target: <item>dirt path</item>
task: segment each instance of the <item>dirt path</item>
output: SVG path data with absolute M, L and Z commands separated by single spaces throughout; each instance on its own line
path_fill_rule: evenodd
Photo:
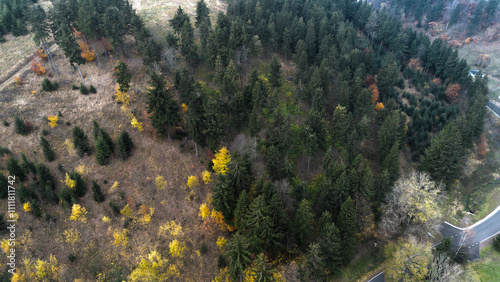
M 14 78 L 17 77 L 23 77 L 28 73 L 31 71 L 31 66 L 30 64 L 32 60 L 36 55 L 36 51 L 32 55 L 27 57 L 17 64 L 9 71 L 5 77 L 1 78 L 0 79 L 0 92 L 4 91 L 9 86 L 13 84 L 14 82 Z M 53 44 L 50 48 L 51 52 L 53 52 L 58 48 L 57 44 Z

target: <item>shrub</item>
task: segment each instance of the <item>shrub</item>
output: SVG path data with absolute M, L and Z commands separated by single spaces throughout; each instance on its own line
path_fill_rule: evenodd
M 94 94 L 97 93 L 97 92 L 93 85 L 90 85 L 89 90 L 89 92 Z
M 226 259 L 224 255 L 223 254 L 219 254 L 218 258 L 217 263 L 218 268 L 221 269 L 225 268 L 227 265 Z
M 10 124 L 6 121 L 8 120 L 4 120 L 3 123 L 4 126 L 8 127 Z
M 204 242 L 202 242 L 200 249 L 200 253 L 203 255 L 207 253 L 208 253 L 208 247 L 206 243 Z
M 25 174 L 27 174 L 31 173 L 36 174 L 36 167 L 34 163 L 29 160 L 23 152 L 22 151 L 20 155 L 21 157 L 20 167 L 24 170 Z
M 8 180 L 6 176 L 2 173 L 0 171 L 0 198 L 4 199 L 7 198 L 8 194 Z
M 75 202 L 76 204 L 76 200 L 73 195 L 72 191 L 65 187 L 62 190 L 60 195 L 59 196 L 61 200 L 64 207 L 67 208 L 72 207 Z
M 42 136 L 40 139 L 40 144 L 42 147 L 43 153 L 45 157 L 48 162 L 52 162 L 55 158 L 55 154 L 50 145 L 48 141 Z
M 72 90 L 79 90 L 79 87 L 73 84 L 72 86 Z
M 97 183 L 96 181 L 92 181 L 92 184 L 93 198 L 96 202 L 100 203 L 104 201 L 105 199 L 105 197 L 101 190 L 101 188 Z
M 47 78 L 44 78 L 44 79 L 41 84 L 42 90 L 48 92 L 57 90 L 59 86 L 57 82 L 53 83 Z
M 34 215 L 38 218 L 41 217 L 41 208 L 39 202 L 35 199 L 31 201 L 31 207 L 33 215 Z
M 133 150 L 134 146 L 134 144 L 128 133 L 124 130 L 120 135 L 117 140 L 117 148 L 119 156 L 124 160 L 126 160 L 131 154 Z
M 72 253 L 71 252 L 68 256 L 68 260 L 69 262 L 73 262 L 76 261 L 76 256 Z
M 74 190 L 75 194 L 77 197 L 81 197 L 85 195 L 86 191 L 86 186 L 84 181 L 80 174 L 74 171 L 69 174 L 70 178 L 76 182 L 75 185 Z
M 498 237 L 497 235 L 493 241 L 493 246 L 496 250 L 500 252 L 500 235 L 498 235 Z
M 59 172 L 64 174 L 65 173 L 67 172 L 63 165 L 60 163 L 58 163 L 57 168 Z
M 57 114 L 58 117 L 62 117 L 62 115 L 61 111 L 58 111 Z
M 55 183 L 53 175 L 51 173 L 49 168 L 43 164 L 42 165 L 41 163 L 36 166 L 38 182 L 41 187 L 50 186 L 53 190 L 55 187 Z
M 25 135 L 29 134 L 29 128 L 25 125 L 24 121 L 17 116 L 15 118 L 15 131 L 16 133 L 21 135 Z
M 45 136 L 49 135 L 49 131 L 47 129 L 43 129 L 42 131 L 42 135 Z
M 113 201 L 110 201 L 109 204 L 112 210 L 115 215 L 119 215 L 120 213 L 120 208 L 117 206 L 116 205 Z
M 80 93 L 84 95 L 88 94 L 88 90 L 83 84 L 82 82 L 80 86 L 79 90 L 80 88 Z
M 45 201 L 46 200 L 50 203 L 57 204 L 59 201 L 59 199 L 57 195 L 51 187 L 47 186 L 45 186 L 43 198 L 44 197 Z

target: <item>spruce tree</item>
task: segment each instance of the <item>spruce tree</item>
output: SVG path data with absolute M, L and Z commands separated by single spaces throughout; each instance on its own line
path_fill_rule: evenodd
M 20 153 L 21 159 L 20 165 L 26 175 L 27 174 L 31 174 L 29 173 L 36 174 L 36 167 L 34 163 L 28 159 L 24 153 L 22 152 Z
M 134 111 L 133 102 L 131 96 L 129 92 L 130 88 L 130 85 L 131 75 L 128 69 L 128 66 L 121 60 L 119 60 L 117 65 L 114 68 L 115 75 L 116 79 L 116 81 L 118 84 L 118 90 L 122 93 L 127 93 L 129 97 L 129 99 L 132 109 L 132 111 Z
M 55 189 L 55 181 L 53 176 L 51 173 L 49 168 L 45 165 L 40 163 L 41 164 L 37 164 L 36 168 L 37 172 L 37 177 L 39 186 L 43 188 L 47 186 L 51 188 L 51 189 Z
M 15 132 L 18 134 L 22 135 L 26 135 L 29 133 L 29 129 L 24 123 L 24 121 L 17 116 L 15 118 L 15 123 L 14 121 L 15 127 Z
M 92 181 L 92 184 L 93 198 L 96 202 L 100 203 L 104 201 L 105 199 L 105 197 L 101 190 L 101 188 L 96 181 Z
M 97 139 L 99 136 L 100 132 L 100 128 L 98 122 L 94 119 L 92 120 L 93 126 L 93 130 L 94 140 L 98 140 Z
M 243 190 L 240 194 L 238 199 L 234 213 L 235 223 L 236 228 L 239 230 L 245 230 L 246 226 L 246 215 L 248 212 L 249 206 L 251 202 L 246 190 Z
M 100 137 L 101 135 L 102 137 L 108 146 L 110 150 L 111 153 L 115 152 L 114 151 L 114 144 L 112 139 L 108 133 L 104 129 L 100 128 L 99 133 Z
M 255 282 L 262 282 L 275 281 L 273 274 L 274 270 L 271 264 L 269 263 L 268 263 L 266 255 L 264 253 L 260 253 L 256 258 L 253 263 L 251 267 L 252 276 Z
M 117 140 L 117 145 L 118 155 L 124 160 L 126 160 L 131 154 L 134 147 L 134 144 L 128 133 L 124 130 L 120 135 Z
M 91 151 L 88 138 L 85 134 L 83 130 L 77 126 L 74 126 L 73 131 L 72 129 L 73 141 L 74 145 L 77 150 L 80 157 L 82 157 L 86 154 L 89 155 Z
M 70 179 L 74 180 L 75 181 L 74 194 L 78 197 L 82 197 L 85 195 L 86 191 L 86 185 L 82 177 L 76 172 L 74 171 L 69 174 Z
M 179 112 L 179 105 L 173 98 L 170 89 L 166 88 L 163 78 L 157 72 L 152 72 L 150 75 L 151 79 L 149 83 L 150 87 L 149 86 L 147 96 L 148 100 L 147 111 L 150 115 L 151 125 L 156 129 L 158 135 L 163 139 L 166 133 L 170 142 L 171 138 L 169 132 L 169 127 L 177 125 L 181 119 Z
M 200 93 L 192 98 L 189 104 L 185 119 L 185 123 L 186 129 L 193 139 L 195 143 L 196 154 L 198 158 L 198 144 L 204 145 L 205 141 L 204 128 L 204 113 L 205 111 L 204 106 L 204 102 L 205 97 L 203 93 Z
M 356 232 L 356 216 L 354 204 L 349 196 L 346 201 L 342 205 L 339 216 L 338 221 L 339 230 L 342 241 L 342 257 L 344 264 L 348 264 L 352 259 L 356 250 L 357 245 Z
M 23 169 L 19 166 L 18 162 L 15 158 L 11 157 L 9 157 L 8 161 L 7 159 L 6 167 L 10 174 L 10 175 L 15 176 L 17 182 L 18 179 L 21 182 L 25 180 L 25 173 Z
M 325 267 L 320 247 L 318 243 L 310 243 L 309 247 L 305 256 L 306 260 L 306 273 L 308 278 L 316 281 L 324 279 L 324 273 Z
M 56 28 L 52 30 L 57 43 L 63 51 L 66 57 L 70 62 L 73 67 L 77 67 L 81 78 L 83 87 L 86 89 L 85 82 L 81 72 L 80 65 L 86 63 L 86 61 L 81 55 L 81 51 L 75 37 L 70 28 L 70 27 L 60 22 L 60 25 L 55 27 Z
M 176 13 L 173 18 L 169 20 L 170 25 L 178 35 L 181 31 L 185 23 L 185 22 L 189 21 L 189 16 L 185 13 L 181 7 L 182 6 L 179 6 Z
M 40 144 L 42 147 L 43 153 L 45 157 L 45 159 L 49 162 L 53 162 L 51 161 L 55 160 L 55 154 L 50 145 L 48 141 L 42 136 L 41 136 L 40 140 Z
M 323 225 L 320 231 L 319 242 L 321 252 L 323 255 L 323 259 L 326 266 L 330 271 L 333 274 L 337 272 L 342 263 L 342 247 L 343 247 L 339 231 L 333 222 L 330 222 Z
M 297 238 L 300 244 L 304 243 L 310 234 L 313 227 L 314 215 L 312 211 L 312 207 L 311 202 L 304 198 L 300 203 L 297 209 L 295 218 Z
M 451 122 L 443 128 L 431 141 L 431 145 L 425 150 L 423 159 L 421 162 L 421 169 L 429 172 L 434 179 L 438 181 L 443 180 L 445 184 L 449 184 L 461 175 L 463 157 L 465 154 L 465 150 L 462 145 L 461 138 L 461 133 L 455 122 Z
M 249 237 L 252 238 L 252 245 L 254 250 L 263 250 L 274 253 L 278 252 L 282 245 L 280 241 L 283 235 L 278 229 L 271 217 L 272 215 L 270 210 L 270 206 L 266 202 L 264 195 L 260 195 L 253 200 L 249 207 L 249 210 L 246 219 Z
M 213 189 L 212 200 L 212 204 L 215 210 L 220 211 L 224 217 L 224 219 L 228 224 L 232 224 L 232 220 L 234 215 L 235 201 L 235 197 L 234 193 L 231 188 L 228 184 L 227 175 L 218 174 L 215 185 Z
M 2 173 L 0 171 L 0 198 L 4 199 L 7 198 L 8 194 L 8 187 L 9 185 L 7 177 Z
M 231 277 L 235 280 L 237 279 L 241 280 L 244 271 L 251 261 L 250 258 L 251 254 L 249 250 L 249 244 L 246 238 L 238 231 L 228 243 L 227 248 L 228 246 L 227 254 L 229 258 L 229 273 Z
M 210 11 L 206 4 L 204 0 L 198 0 L 196 4 L 196 14 L 195 18 L 196 20 L 195 24 L 199 29 L 203 21 L 210 21 L 209 15 Z
M 111 155 L 111 149 L 106 141 L 102 135 L 99 135 L 99 136 L 96 142 L 96 159 L 99 164 L 103 166 L 109 164 Z
M 274 88 L 279 88 L 281 85 L 282 74 L 281 73 L 281 64 L 276 56 L 274 55 L 270 64 L 270 70 L 269 81 L 270 85 Z

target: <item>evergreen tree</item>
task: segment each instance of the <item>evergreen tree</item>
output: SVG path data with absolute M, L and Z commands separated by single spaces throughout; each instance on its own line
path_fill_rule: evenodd
M 431 145 L 425 150 L 423 159 L 421 162 L 421 169 L 430 173 L 433 178 L 438 181 L 442 180 L 447 184 L 449 184 L 460 176 L 462 168 L 462 163 L 465 152 L 464 148 L 462 147 L 461 134 L 459 129 L 454 122 L 451 122 L 443 128 L 431 141 Z
M 274 270 L 271 264 L 267 262 L 267 258 L 265 254 L 264 253 L 260 253 L 256 258 L 253 263 L 251 267 L 252 276 L 255 282 L 262 282 L 275 281 L 273 274 Z
M 189 16 L 185 13 L 181 7 L 180 5 L 176 13 L 173 18 L 169 20 L 170 25 L 174 30 L 178 35 L 181 31 L 185 23 L 189 21 Z
M 17 182 L 18 179 L 21 182 L 25 180 L 25 174 L 24 170 L 20 167 L 17 160 L 12 157 L 9 157 L 8 161 L 7 159 L 6 167 L 10 174 L 10 175 L 15 176 Z
M 227 254 L 229 258 L 229 273 L 231 277 L 235 280 L 237 279 L 241 280 L 242 278 L 243 272 L 250 263 L 251 262 L 250 257 L 251 253 L 249 251 L 249 244 L 244 236 L 237 232 L 233 237 L 228 243 L 228 247 Z
M 24 153 L 22 152 L 20 153 L 21 159 L 20 165 L 23 170 L 25 173 L 26 174 L 31 174 L 29 173 L 36 174 L 36 167 L 34 163 L 28 159 Z
M 342 205 L 339 216 L 338 221 L 339 230 L 342 241 L 343 248 L 342 249 L 342 257 L 344 264 L 349 263 L 352 259 L 356 250 L 357 245 L 356 232 L 356 216 L 354 204 L 349 196 L 346 201 Z
M 224 116 L 224 106 L 220 100 L 210 99 L 207 103 L 205 110 L 204 121 L 205 119 L 205 134 L 207 138 L 209 148 L 213 151 L 217 150 L 219 147 L 221 142 L 225 135 L 225 131 L 228 123 L 228 121 L 225 114 Z
M 333 222 L 331 221 L 322 226 L 320 233 L 319 240 L 320 249 L 323 256 L 323 260 L 326 266 L 330 271 L 333 274 L 337 272 L 342 263 L 342 247 L 343 247 L 339 231 Z
M 383 61 L 382 63 L 382 67 L 378 76 L 378 87 L 380 95 L 380 100 L 384 101 L 390 98 L 393 92 L 393 88 L 398 80 L 399 76 L 398 67 L 393 53 L 389 53 Z
M 96 159 L 99 164 L 103 166 L 109 164 L 111 155 L 111 148 L 102 135 L 99 135 L 99 136 L 96 142 Z
M 55 158 L 55 154 L 50 145 L 48 141 L 42 136 L 41 136 L 40 140 L 40 144 L 42 147 L 43 153 L 45 157 L 45 159 L 49 162 L 53 161 Z
M 119 87 L 118 90 L 123 93 L 127 93 L 128 94 L 132 109 L 132 111 L 134 111 L 133 102 L 129 92 L 130 88 L 131 75 L 128 69 L 128 67 L 126 63 L 125 63 L 121 60 L 119 60 L 117 65 L 114 67 L 115 77 Z
M 124 160 L 126 160 L 131 154 L 134 147 L 134 144 L 128 133 L 126 131 L 122 131 L 117 140 L 117 145 L 118 155 Z
M 51 173 L 49 168 L 43 164 L 39 164 L 36 166 L 37 172 L 37 177 L 39 186 L 43 188 L 46 187 L 50 187 L 52 190 L 55 189 L 55 183 L 53 175 Z
M 114 151 L 114 144 L 112 139 L 108 133 L 104 129 L 100 128 L 99 131 L 99 135 L 102 136 L 102 137 L 108 146 L 110 150 L 111 153 L 115 152 Z
M 93 130 L 94 140 L 98 140 L 96 139 L 98 138 L 100 133 L 100 129 L 99 125 L 95 119 L 92 120 L 93 126 Z
M 105 9 L 104 15 L 102 17 L 102 29 L 104 34 L 111 44 L 118 56 L 117 48 L 121 47 L 123 54 L 123 39 L 126 33 L 129 31 L 127 23 L 125 22 L 125 18 L 124 14 L 121 10 L 114 6 L 110 6 Z
M 311 243 L 307 251 L 306 256 L 306 273 L 309 279 L 311 279 L 314 281 L 321 281 L 324 277 L 324 273 L 325 267 L 320 247 L 318 243 Z
M 152 80 L 149 82 L 150 88 L 149 86 L 147 95 L 148 99 L 148 113 L 151 114 L 150 119 L 153 126 L 156 130 L 158 135 L 162 138 L 167 134 L 169 142 L 171 140 L 168 127 L 177 125 L 181 119 L 179 112 L 179 107 L 177 103 L 174 99 L 169 89 L 165 87 L 164 81 L 160 75 L 153 71 L 150 76 Z
M 262 249 L 269 252 L 276 253 L 280 249 L 282 245 L 280 241 L 283 235 L 277 229 L 271 217 L 270 207 L 266 202 L 264 195 L 260 195 L 253 200 L 249 207 L 249 211 L 246 218 L 246 223 L 248 230 L 249 238 L 251 238 L 254 251 Z
M 203 22 L 210 21 L 209 15 L 210 11 L 206 4 L 204 0 L 198 0 L 196 4 L 196 14 L 195 18 L 196 20 L 195 24 L 199 29 Z
M 9 185 L 7 177 L 2 173 L 0 171 L 0 198 L 4 199 L 7 198 L 8 194 L 8 187 Z
M 47 20 L 47 16 L 43 8 L 39 5 L 33 5 L 28 13 L 28 21 L 31 26 L 31 31 L 34 35 L 33 39 L 37 45 L 41 45 L 47 55 L 50 64 L 52 69 L 58 73 L 58 71 L 54 61 L 48 45 L 46 41 L 50 36 L 50 32 L 49 25 Z
M 22 135 L 26 135 L 29 133 L 29 129 L 24 123 L 24 121 L 17 116 L 15 116 L 15 132 L 18 134 Z
M 82 157 L 86 154 L 89 155 L 91 151 L 88 138 L 85 134 L 83 130 L 77 126 L 76 125 L 73 129 L 72 133 L 73 137 L 73 142 L 75 147 L 78 151 L 79 156 Z
M 395 111 L 394 113 L 386 117 L 378 133 L 378 149 L 380 156 L 381 160 L 384 160 L 387 155 L 395 143 L 399 144 L 403 143 L 404 131 L 405 122 L 406 120 L 399 111 Z
M 270 64 L 270 70 L 269 81 L 270 85 L 274 88 L 279 88 L 281 85 L 281 76 L 282 78 L 281 69 L 281 64 L 276 56 L 274 55 Z
M 92 184 L 93 198 L 96 202 L 100 203 L 104 201 L 105 199 L 105 197 L 101 190 L 101 188 L 97 183 L 96 181 L 92 181 Z
M 235 195 L 234 192 L 228 184 L 227 177 L 226 175 L 218 174 L 215 185 L 213 189 L 212 200 L 212 204 L 215 210 L 217 210 L 221 212 L 227 224 L 232 224 L 232 220 L 234 216 Z
M 246 215 L 248 212 L 249 206 L 251 202 L 247 193 L 244 189 L 240 194 L 238 199 L 234 213 L 235 223 L 236 228 L 239 230 L 245 230 L 246 228 Z
M 84 79 L 81 72 L 80 65 L 86 63 L 86 61 L 81 55 L 81 51 L 75 37 L 70 28 L 70 27 L 64 24 L 60 23 L 60 26 L 54 26 L 53 31 L 54 36 L 57 43 L 60 47 L 64 53 L 66 57 L 70 62 L 71 66 L 78 68 L 79 72 L 82 82 L 83 86 L 86 87 Z
M 296 226 L 296 232 L 298 241 L 302 244 L 306 241 L 307 237 L 310 236 L 311 231 L 313 228 L 314 215 L 312 211 L 312 206 L 311 202 L 304 198 L 300 203 L 297 209 L 295 218 Z
M 73 188 L 74 194 L 78 197 L 82 197 L 85 195 L 86 191 L 86 185 L 81 175 L 74 171 L 69 174 L 70 179 L 75 181 L 75 187 Z
M 399 143 L 400 142 L 396 141 L 384 159 L 384 160 L 382 164 L 382 168 L 387 170 L 389 174 L 389 178 L 391 183 L 395 182 L 399 177 L 399 173 L 400 169 L 399 164 Z

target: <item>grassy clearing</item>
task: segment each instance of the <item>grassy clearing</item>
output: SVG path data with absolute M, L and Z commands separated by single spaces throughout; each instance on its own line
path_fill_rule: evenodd
M 7 36 L 7 41 L 3 43 L 0 43 L 0 47 L 2 51 L 0 58 L 0 77 L 3 77 L 4 74 L 8 74 L 10 70 L 16 66 L 18 62 L 28 57 L 31 57 L 36 50 L 36 46 L 32 38 L 33 36 L 30 34 L 24 36 L 14 37 L 11 35 Z
M 481 256 L 483 259 L 479 261 L 472 263 L 472 266 L 479 276 L 482 281 L 498 281 L 500 276 L 500 252 L 496 251 L 490 245 L 481 251 Z
M 364 276 L 368 273 L 373 274 L 377 274 L 375 270 L 382 264 L 382 260 L 378 259 L 371 253 L 367 253 L 354 259 L 349 266 L 343 269 L 340 275 L 335 276 L 333 280 L 338 281 L 357 281 L 363 278 L 369 278 Z
M 483 54 L 489 55 L 491 59 L 491 63 L 486 67 L 482 69 L 483 73 L 488 74 L 489 78 L 489 82 L 490 98 L 497 98 L 500 94 L 500 50 L 496 42 L 475 42 L 458 49 L 459 55 L 462 58 L 466 59 L 467 63 L 473 68 L 478 68 L 473 65 L 478 55 Z

